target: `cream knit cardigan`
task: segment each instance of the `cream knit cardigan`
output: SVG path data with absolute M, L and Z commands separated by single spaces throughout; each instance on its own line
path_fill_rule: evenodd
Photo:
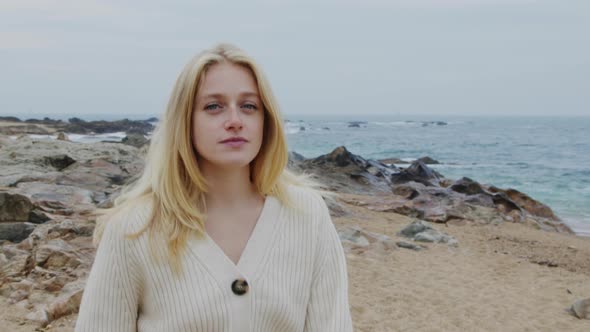
M 176 278 L 169 265 L 155 262 L 150 258 L 147 233 L 134 240 L 125 239 L 124 235 L 139 229 L 150 214 L 151 207 L 146 204 L 134 210 L 132 214 L 109 222 L 99 246 L 84 292 L 75 331 L 266 331 L 291 331 L 344 332 L 352 330 L 348 298 L 348 284 L 346 263 L 342 247 L 325 203 L 318 194 L 310 190 L 292 186 L 288 191 L 302 211 L 298 211 L 285 207 L 274 196 L 267 196 L 260 216 L 237 265 L 233 263 L 209 236 L 190 239 L 182 261 L 183 274 Z M 246 294 L 236 295 L 232 290 L 232 283 L 238 279 L 244 280 L 250 285 Z

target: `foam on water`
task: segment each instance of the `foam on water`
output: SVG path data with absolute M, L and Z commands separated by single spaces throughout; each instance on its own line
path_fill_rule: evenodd
M 292 122 L 287 122 L 285 126 L 285 130 L 288 135 L 296 134 L 302 131 L 301 128 L 305 128 L 305 130 L 307 129 L 304 125 L 303 123 L 299 122 L 296 123 Z
M 87 143 L 92 143 L 104 141 L 121 142 L 124 137 L 126 137 L 126 132 L 116 132 L 114 133 L 110 133 L 90 135 L 78 134 L 66 134 L 70 141 L 74 142 Z

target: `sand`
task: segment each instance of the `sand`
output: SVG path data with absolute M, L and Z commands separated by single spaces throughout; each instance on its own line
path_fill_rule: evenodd
M 430 245 L 429 249 L 418 252 L 401 248 L 392 251 L 353 253 L 347 254 L 350 283 L 350 299 L 355 331 L 456 331 L 460 330 L 479 331 L 590 331 L 590 320 L 580 320 L 565 311 L 578 299 L 590 297 L 590 239 L 541 231 L 521 224 L 477 225 L 467 224 L 461 225 L 434 225 L 434 227 L 455 237 L 460 242 L 456 248 L 442 244 Z M 337 226 L 355 224 L 366 230 L 385 234 L 397 240 L 396 232 L 412 220 L 398 214 L 373 212 L 361 207 L 348 207 L 354 216 L 334 219 Z
M 447 225 L 434 224 L 434 227 L 455 237 L 460 242 L 456 248 L 442 244 L 430 244 L 428 249 L 418 252 L 405 249 L 385 249 L 353 250 L 347 254 L 350 291 L 350 301 L 355 331 L 590 331 L 590 320 L 580 320 L 566 311 L 576 300 L 590 297 L 590 238 L 541 231 L 528 226 L 507 223 L 497 226 L 466 223 Z M 357 225 L 368 231 L 384 234 L 399 240 L 395 233 L 412 220 L 399 214 L 374 212 L 362 207 L 346 205 L 351 215 L 334 219 L 336 226 Z M 34 331 L 36 326 L 14 316 L 18 313 L 15 306 L 6 306 L 5 298 L 1 298 L 0 331 Z M 72 315 L 53 322 L 48 331 L 71 331 L 76 317 Z

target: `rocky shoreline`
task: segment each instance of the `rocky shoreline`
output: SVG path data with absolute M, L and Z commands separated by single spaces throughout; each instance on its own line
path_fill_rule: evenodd
M 131 120 L 127 119 L 112 121 L 88 121 L 75 117 L 68 119 L 68 121 L 58 120 L 45 117 L 44 119 L 32 119 L 22 120 L 16 117 L 0 117 L 0 135 L 20 135 L 24 134 L 53 135 L 58 133 L 83 134 L 89 135 L 92 134 L 100 134 L 118 132 L 125 132 L 128 134 L 139 134 L 146 135 L 155 129 L 153 123 L 158 121 L 157 117 L 144 120 Z
M 482 229 L 492 238 L 485 245 L 494 247 L 501 251 L 517 252 L 525 262 L 549 268 L 556 268 L 590 277 L 590 241 L 574 236 L 571 230 L 545 205 L 519 191 L 482 184 L 468 178 L 448 179 L 427 166 L 435 161 L 429 158 L 414 161 L 403 168 L 384 161 L 369 160 L 351 153 L 343 146 L 327 154 L 307 160 L 293 151 L 290 155 L 289 166 L 296 171 L 314 174 L 327 190 L 339 193 L 339 198 L 327 201 L 350 262 L 354 267 L 358 259 L 394 257 L 402 250 L 428 255 L 440 245 L 455 251 L 473 240 L 457 229 Z M 92 212 L 98 207 L 108 207 L 123 185 L 131 181 L 144 168 L 145 142 L 138 146 L 118 143 L 75 143 L 64 140 L 37 140 L 23 135 L 16 139 L 0 136 L 0 299 L 11 308 L 0 320 L 19 326 L 49 330 L 71 330 L 94 254 L 91 238 L 95 222 Z M 575 243 L 563 249 L 571 255 L 557 255 L 542 244 L 531 244 L 521 239 L 515 246 L 501 230 L 521 226 L 526 234 L 545 234 L 556 243 Z M 362 314 L 352 311 L 356 322 L 363 322 Z M 379 232 L 374 229 L 380 222 L 385 228 Z M 359 286 L 350 285 L 354 295 Z M 455 234 L 448 234 L 446 228 L 455 230 Z M 47 122 L 34 125 L 53 126 Z M 489 235 L 496 228 L 499 235 Z M 53 124 L 55 129 L 63 124 Z

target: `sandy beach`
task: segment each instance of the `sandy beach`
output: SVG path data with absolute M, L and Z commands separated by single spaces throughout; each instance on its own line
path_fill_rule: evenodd
M 455 237 L 460 242 L 456 248 L 441 244 L 430 245 L 429 249 L 418 252 L 406 250 L 352 252 L 347 255 L 349 267 L 351 304 L 355 328 L 359 331 L 540 331 L 590 331 L 590 321 L 577 319 L 566 311 L 575 300 L 588 297 L 590 293 L 590 238 L 540 231 L 523 225 L 507 223 L 499 226 L 485 225 L 433 225 L 437 228 Z M 364 229 L 397 238 L 396 232 L 411 221 L 408 217 L 389 213 L 381 213 L 350 206 L 355 217 L 335 218 L 336 225 L 357 224 Z M 535 263 L 546 261 L 558 266 L 552 267 Z

